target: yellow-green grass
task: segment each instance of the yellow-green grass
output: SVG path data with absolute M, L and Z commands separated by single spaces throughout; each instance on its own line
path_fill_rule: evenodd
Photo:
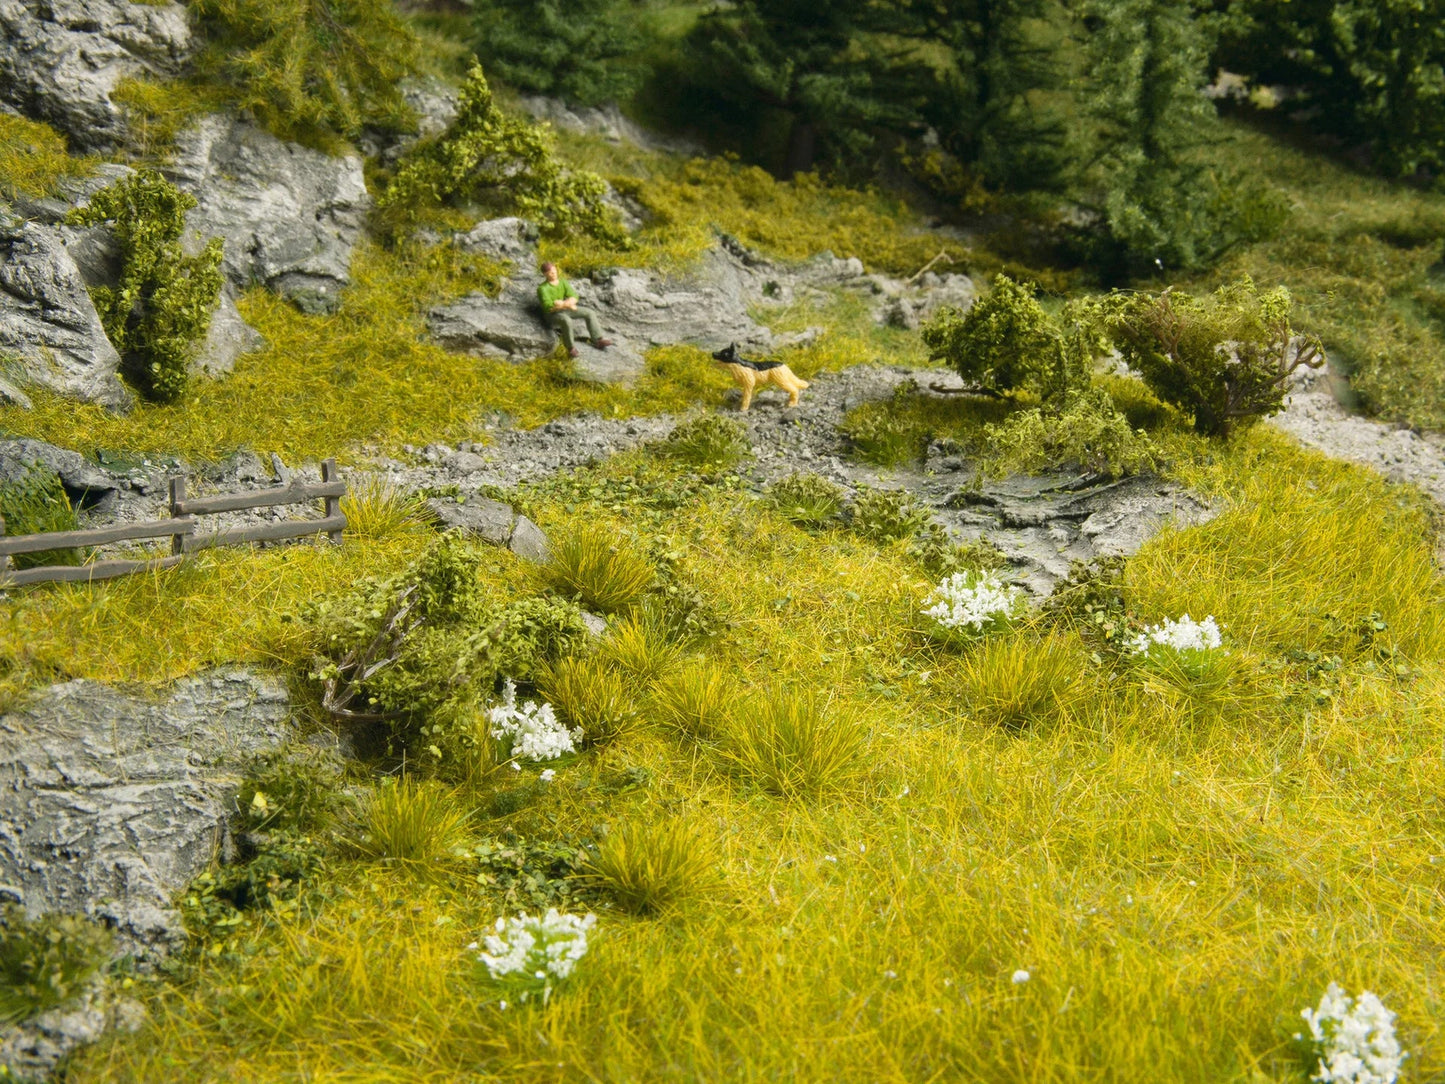
M 486 428 L 500 415 L 525 428 L 578 410 L 628 417 L 676 409 L 698 402 L 720 403 L 731 382 L 700 350 L 679 345 L 652 351 L 647 374 L 632 388 L 559 380 L 558 367 L 546 360 L 519 365 L 452 354 L 425 340 L 425 310 L 439 299 L 484 283 L 492 268 L 459 266 L 441 251 L 399 254 L 363 245 L 352 260 L 353 280 L 336 315 L 310 316 L 265 290 L 250 290 L 239 307 L 266 339 L 266 349 L 239 360 L 233 373 L 216 381 L 196 380 L 184 401 L 171 406 L 143 405 L 124 417 L 37 390 L 34 411 L 0 407 L 0 431 L 42 439 L 87 452 L 96 448 L 178 456 L 191 461 L 217 460 L 244 446 L 294 459 L 336 457 L 354 462 L 369 447 L 398 453 L 402 444 L 486 439 Z
M 856 716 L 870 737 L 860 776 L 844 791 L 823 797 L 774 797 L 731 772 L 725 753 L 657 729 L 631 729 L 558 772 L 525 809 L 473 824 L 478 836 L 517 829 L 566 839 L 598 833 L 598 824 L 662 824 L 685 814 L 716 852 L 720 888 L 658 918 L 603 910 L 588 954 L 547 1005 L 498 1008 L 499 996 L 465 949 L 504 909 L 494 892 L 465 873 L 433 878 L 334 860 L 316 917 L 279 916 L 242 927 L 236 949 L 210 961 L 202 950 L 185 985 L 148 984 L 149 1023 L 78 1056 L 72 1080 L 380 1081 L 725 1079 L 730 1080 L 1223 1081 L 1304 1080 L 1291 1036 L 1330 980 L 1377 992 L 1394 1012 L 1415 1080 L 1445 1074 L 1439 965 L 1445 947 L 1438 806 L 1445 791 L 1445 641 L 1434 618 L 1442 582 L 1411 571 L 1433 540 L 1398 489 L 1257 432 L 1224 449 L 1189 440 L 1176 469 L 1227 506 L 1219 523 L 1160 536 L 1135 559 L 1128 583 L 1145 617 L 1218 612 L 1262 694 L 1251 712 L 1196 726 L 1187 706 L 1157 695 L 1136 678 L 1081 659 L 1079 709 L 1014 730 L 976 713 L 963 679 L 970 657 L 931 649 L 911 631 L 929 584 L 892 546 L 877 547 L 840 532 L 812 536 L 726 489 L 670 512 L 660 530 L 684 553 L 682 567 L 737 624 L 705 657 L 733 675 L 741 697 L 774 687 L 812 688 Z M 1408 644 L 1414 676 L 1404 679 L 1349 652 L 1324 698 L 1285 648 L 1330 644 L 1305 615 L 1335 604 L 1342 577 L 1369 602 L 1377 566 L 1394 578 L 1390 627 Z M 604 495 L 566 505 L 538 499 L 537 519 L 549 531 L 646 523 Z M 618 793 L 599 782 L 629 767 L 651 781 Z M 629 478 L 641 460 L 623 457 L 598 474 Z M 1245 519 L 1256 506 L 1271 510 L 1260 527 Z M 1315 547 L 1279 543 L 1309 534 Z
M 1278 238 L 1239 250 L 1197 284 L 1204 289 L 1246 271 L 1262 284 L 1289 286 L 1298 304 L 1296 325 L 1321 335 L 1335 362 L 1352 372 L 1352 385 L 1369 407 L 1386 417 L 1436 429 L 1445 428 L 1445 278 L 1441 263 L 1445 250 L 1445 195 L 1363 174 L 1329 158 L 1298 149 L 1241 123 L 1223 125 L 1223 138 L 1216 151 L 1219 159 L 1283 190 L 1294 205 L 1291 216 Z
M 19 195 L 35 197 L 50 195 L 59 180 L 74 176 L 84 176 L 92 172 L 96 159 L 87 157 L 73 157 L 69 155 L 65 138 L 46 124 L 7 114 L 0 114 L 0 199 L 13 199 Z

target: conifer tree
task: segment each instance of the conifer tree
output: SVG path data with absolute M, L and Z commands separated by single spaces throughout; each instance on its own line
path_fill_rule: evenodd
M 591 105 L 628 96 L 638 85 L 641 73 L 628 59 L 643 42 L 635 20 L 618 0 L 479 0 L 474 9 L 477 55 L 493 75 L 520 89 L 557 96 L 578 104 Z

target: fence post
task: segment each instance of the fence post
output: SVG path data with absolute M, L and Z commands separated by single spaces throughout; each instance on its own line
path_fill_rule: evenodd
M 322 462 L 321 467 L 322 482 L 330 482 L 336 480 L 337 476 L 336 463 L 334 458 L 328 458 Z M 324 500 L 324 515 L 329 518 L 339 513 L 339 498 L 327 496 Z M 332 543 L 340 544 L 342 540 L 342 533 L 339 529 L 329 532 L 329 538 Z
M 185 498 L 186 492 L 186 486 L 185 475 L 170 478 L 169 482 L 170 514 L 172 518 L 177 518 L 182 514 L 181 505 Z M 178 555 L 184 553 L 184 536 L 177 534 L 172 536 L 172 555 Z

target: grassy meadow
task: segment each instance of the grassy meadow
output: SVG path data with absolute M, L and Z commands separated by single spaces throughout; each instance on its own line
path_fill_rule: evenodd
M 62 1079 L 83 1082 L 813 1081 L 1304 1082 L 1315 1066 L 1294 1037 L 1329 982 L 1375 991 L 1397 1015 L 1407 1082 L 1445 1080 L 1445 584 L 1438 562 L 1440 516 L 1415 490 L 1303 450 L 1265 426 L 1208 443 L 1132 384 L 1111 380 L 1110 393 L 1163 449 L 1166 476 L 1209 498 L 1220 514 L 1202 527 L 1164 531 L 1127 562 L 1118 594 L 1138 622 L 1215 615 L 1230 659 L 1210 686 L 1142 669 L 1108 650 L 1090 625 L 1041 613 L 967 648 L 937 644 L 919 611 L 935 580 L 902 542 L 876 543 L 839 524 L 803 530 L 733 476 L 641 450 L 513 494 L 552 539 L 601 530 L 688 585 L 721 631 L 708 641 L 624 640 L 625 610 L 592 659 L 626 699 L 615 735 L 553 762 L 432 771 L 427 815 L 377 812 L 395 759 L 361 759 L 326 777 L 260 765 L 239 792 L 242 806 L 264 787 L 306 843 L 305 874 L 238 908 L 213 892 L 220 864 L 177 900 L 195 936 L 191 949 L 153 973 L 115 964 L 111 984 L 144 1004 L 145 1023 L 76 1053 Z M 123 418 L 37 393 L 34 411 L 0 407 L 0 430 L 77 448 L 215 461 L 241 448 L 355 464 L 412 442 L 480 440 L 497 420 L 524 427 L 583 410 L 615 416 L 716 407 L 729 383 L 695 349 L 659 348 L 634 388 L 581 385 L 552 359 L 521 366 L 450 356 L 421 339 L 426 307 L 461 291 L 493 288 L 500 267 L 460 263 L 444 251 L 361 249 L 340 311 L 311 317 L 260 291 L 240 303 L 269 346 L 176 406 L 142 406 Z M 0 601 L 0 695 L 8 705 L 42 682 L 84 678 L 151 687 L 217 663 L 256 664 L 290 677 L 304 729 L 321 725 L 306 608 L 334 585 L 386 574 L 420 557 L 434 533 L 412 522 L 331 546 L 211 551 L 175 570 L 100 584 L 16 590 Z M 1241 270 L 1296 291 L 1302 326 L 1323 335 L 1375 411 L 1439 426 L 1441 198 L 1367 179 L 1234 125 L 1223 153 L 1254 158 L 1299 204 L 1285 235 L 1238 252 L 1204 287 Z M 908 275 L 946 244 L 890 199 L 805 179 L 785 184 L 726 160 L 682 163 L 570 140 L 563 151 L 637 188 L 656 218 L 630 251 L 554 243 L 545 253 L 579 271 L 610 262 L 684 268 L 721 229 L 777 258 L 858 254 L 871 268 Z M 554 905 L 600 916 L 587 954 L 546 1003 L 508 1001 L 468 948 L 502 915 Z M 803 376 L 874 360 L 919 364 L 918 339 L 874 326 L 852 299 L 770 315 L 781 328 L 823 324 L 828 334 L 788 359 Z M 19 146 L 56 147 L 0 116 L 0 182 L 40 192 L 66 164 L 35 164 Z M 544 569 L 479 549 L 481 589 L 501 600 L 556 592 Z M 910 437 L 976 438 L 995 407 L 895 418 Z M 410 849 L 375 845 L 377 816 L 411 833 Z M 678 709 L 686 681 L 708 690 L 706 715 Z M 568 867 L 557 851 L 610 856 L 611 866 Z M 1005 256 L 983 248 L 957 258 L 998 267 Z

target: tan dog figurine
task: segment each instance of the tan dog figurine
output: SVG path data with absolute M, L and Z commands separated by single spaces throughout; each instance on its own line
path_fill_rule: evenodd
M 810 386 L 808 382 L 797 377 L 786 364 L 779 362 L 763 362 L 744 359 L 737 353 L 737 343 L 712 354 L 713 360 L 730 371 L 742 390 L 741 412 L 748 412 L 754 389 L 771 382 L 789 394 L 788 407 L 798 406 L 800 392 Z

